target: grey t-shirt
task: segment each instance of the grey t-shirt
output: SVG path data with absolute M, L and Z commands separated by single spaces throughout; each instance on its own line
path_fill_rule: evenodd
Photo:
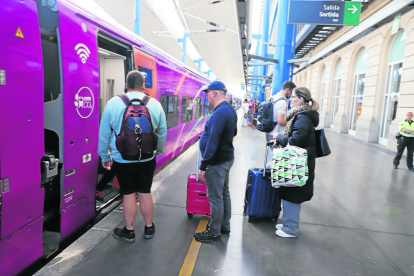
M 277 115 L 280 114 L 286 115 L 288 105 L 287 102 L 287 98 L 280 92 L 272 96 L 273 102 L 274 102 L 273 107 L 273 121 L 277 123 Z M 274 136 L 275 137 L 279 134 L 283 134 L 285 130 L 285 126 L 280 126 L 278 123 L 273 130 L 269 134 Z M 282 100 L 278 100 L 281 99 L 282 97 Z

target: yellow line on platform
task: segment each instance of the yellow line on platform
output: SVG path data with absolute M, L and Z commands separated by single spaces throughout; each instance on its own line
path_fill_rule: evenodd
M 179 276 L 191 276 L 194 268 L 195 263 L 197 259 L 198 255 L 201 245 L 201 243 L 195 240 L 194 236 L 193 239 L 189 249 L 183 265 L 180 272 Z M 200 232 L 205 231 L 208 222 L 208 218 L 207 216 L 203 216 L 200 221 L 198 226 L 196 232 Z M 237 127 L 237 131 L 239 134 L 239 130 L 241 126 L 243 118 L 238 122 Z M 233 142 L 234 140 L 237 136 L 233 138 Z
M 200 242 L 196 241 L 194 237 L 193 238 L 193 239 L 189 249 L 183 265 L 180 272 L 179 276 L 188 276 L 192 275 L 195 263 L 196 262 L 199 251 L 201 244 Z M 204 216 L 203 216 L 200 221 L 198 226 L 196 232 L 200 232 L 205 231 L 208 221 L 208 217 Z

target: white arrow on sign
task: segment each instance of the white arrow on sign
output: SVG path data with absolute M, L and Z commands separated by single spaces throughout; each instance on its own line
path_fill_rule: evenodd
M 353 7 L 354 8 L 348 8 L 348 10 L 353 11 L 352 14 L 353 14 L 358 10 L 355 6 L 354 4 Z

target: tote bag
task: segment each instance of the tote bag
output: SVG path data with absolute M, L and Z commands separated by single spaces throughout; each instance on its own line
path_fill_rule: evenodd
M 316 158 L 323 157 L 329 155 L 331 152 L 328 142 L 325 135 L 324 129 L 318 129 L 320 130 L 315 130 L 316 146 L 315 144 L 316 150 Z
M 272 154 L 271 168 L 272 182 L 272 187 L 277 188 L 280 186 L 289 186 L 294 187 L 301 186 L 305 185 L 308 178 L 308 163 L 307 165 L 308 158 L 307 151 L 308 150 L 294 146 L 288 145 L 284 148 L 274 148 Z

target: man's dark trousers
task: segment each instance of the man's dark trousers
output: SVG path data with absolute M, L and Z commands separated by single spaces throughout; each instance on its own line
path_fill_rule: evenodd
M 413 162 L 414 142 L 414 137 L 404 137 L 404 136 L 397 140 L 397 155 L 395 156 L 393 164 L 397 166 L 399 165 L 400 161 L 400 160 L 405 149 L 407 146 L 407 165 L 409 169 L 413 168 Z

